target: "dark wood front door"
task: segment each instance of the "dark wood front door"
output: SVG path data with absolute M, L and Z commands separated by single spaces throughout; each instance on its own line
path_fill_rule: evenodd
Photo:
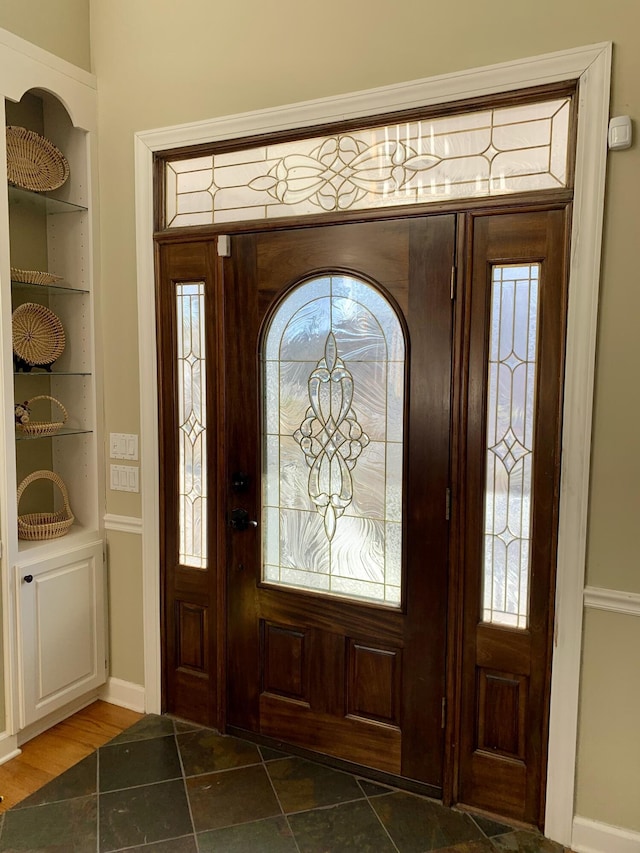
M 455 216 L 445 215 L 412 219 L 346 224 L 237 235 L 231 239 L 231 256 L 223 261 L 226 454 L 227 550 L 227 726 L 276 739 L 316 752 L 419 781 L 439 792 L 442 788 L 446 639 L 452 325 L 451 276 L 455 243 Z M 382 342 L 375 314 L 375 304 L 396 325 L 382 344 L 382 365 L 362 353 Z M 280 371 L 275 395 L 265 388 L 267 369 Z M 331 308 L 329 335 L 318 312 L 323 298 Z M 374 307 L 363 307 L 360 292 L 372 294 Z M 305 538 L 313 538 L 313 554 L 305 558 Z M 288 298 L 294 299 L 285 318 L 280 311 Z M 296 338 L 294 323 L 303 325 L 302 338 Z M 385 476 L 396 476 L 396 486 L 385 484 Z M 387 415 L 375 423 L 379 405 Z M 356 558 L 347 554 L 356 540 Z

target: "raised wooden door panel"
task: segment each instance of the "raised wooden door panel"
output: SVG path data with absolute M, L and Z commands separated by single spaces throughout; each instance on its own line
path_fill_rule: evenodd
M 20 728 L 26 727 L 106 682 L 106 654 L 103 549 L 104 544 L 100 541 L 34 564 L 24 562 L 15 568 L 20 681 Z
M 215 247 L 211 240 L 163 245 L 159 249 L 157 292 L 159 409 L 160 483 L 163 662 L 163 709 L 204 725 L 221 725 L 220 685 L 218 670 L 223 640 L 217 614 L 220 581 L 218 538 L 217 470 L 219 445 L 218 402 L 216 390 L 219 386 L 217 348 L 219 337 L 219 318 Z
M 444 692 L 448 531 L 445 494 L 449 481 L 449 457 L 452 319 L 450 285 L 455 239 L 455 217 L 439 216 L 410 220 L 349 224 L 233 236 L 231 258 L 224 263 L 227 447 L 227 510 L 245 509 L 250 520 L 261 523 L 261 417 L 260 346 L 275 306 L 299 284 L 324 275 L 349 276 L 368 283 L 386 296 L 403 325 L 407 356 L 404 422 L 403 592 L 400 606 L 386 606 L 295 589 L 261 581 L 261 527 L 230 531 L 228 542 L 228 722 L 235 728 L 270 736 L 337 757 L 422 781 L 438 792 L 442 782 L 442 742 L 441 711 Z M 246 474 L 246 487 L 237 490 L 237 471 Z M 313 352 L 308 359 L 315 364 L 322 353 Z
M 566 304 L 566 210 L 549 210 L 540 212 L 476 216 L 470 222 L 470 258 L 466 307 L 468 319 L 468 389 L 465 420 L 466 426 L 460 487 L 465 503 L 462 691 L 461 696 L 459 801 L 531 823 L 542 823 L 543 815 L 556 548 L 557 502 L 560 467 L 560 423 Z

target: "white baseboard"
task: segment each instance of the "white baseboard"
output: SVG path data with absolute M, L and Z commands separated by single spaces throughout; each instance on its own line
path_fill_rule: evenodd
M 111 677 L 101 689 L 98 697 L 104 701 L 142 713 L 145 713 L 145 690 L 143 686 L 134 683 Z
M 579 816 L 575 816 L 573 822 L 573 828 L 571 848 L 576 853 L 640 853 L 640 833 Z
M 0 766 L 21 754 L 21 750 L 18 746 L 16 735 L 10 735 L 5 733 L 0 736 Z

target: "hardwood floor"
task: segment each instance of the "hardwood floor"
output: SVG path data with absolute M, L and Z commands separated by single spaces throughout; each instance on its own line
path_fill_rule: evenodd
M 23 745 L 21 755 L 0 766 L 0 795 L 3 799 L 0 805 L 0 814 L 10 808 L 68 769 L 140 719 L 142 714 L 101 701 L 97 701 Z

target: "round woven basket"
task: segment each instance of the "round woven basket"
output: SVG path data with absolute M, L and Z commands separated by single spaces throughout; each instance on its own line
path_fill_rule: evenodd
M 18 507 L 25 489 L 34 482 L 41 479 L 53 482 L 59 489 L 62 495 L 64 505 L 62 509 L 56 512 L 41 512 L 18 515 L 18 538 L 31 541 L 52 539 L 64 536 L 69 530 L 75 519 L 70 507 L 66 486 L 60 477 L 52 471 L 44 470 L 39 470 L 28 475 L 20 484 L 17 491 L 17 501 Z
M 24 270 L 11 267 L 11 279 L 15 282 L 32 284 L 45 285 L 52 284 L 60 281 L 64 278 L 62 276 L 43 271 L 29 270 Z
M 17 307 L 13 313 L 12 320 L 13 350 L 17 356 L 30 365 L 47 365 L 52 363 L 63 353 L 65 346 L 65 336 L 63 327 L 59 318 L 46 306 L 35 303 L 27 302 Z
M 47 395 L 38 395 L 27 401 L 25 407 L 30 408 L 33 403 L 40 400 L 47 400 L 54 404 L 61 410 L 62 416 L 62 421 L 42 422 L 28 420 L 24 422 L 18 422 L 17 427 L 23 434 L 35 437 L 41 437 L 53 435 L 59 431 L 64 425 L 68 418 L 68 414 L 63 404 L 55 398 Z
M 27 190 L 42 192 L 54 190 L 63 185 L 69 176 L 69 165 L 61 151 L 47 139 L 36 133 L 23 127 L 9 125 L 6 129 L 7 155 L 7 176 L 10 183 Z

